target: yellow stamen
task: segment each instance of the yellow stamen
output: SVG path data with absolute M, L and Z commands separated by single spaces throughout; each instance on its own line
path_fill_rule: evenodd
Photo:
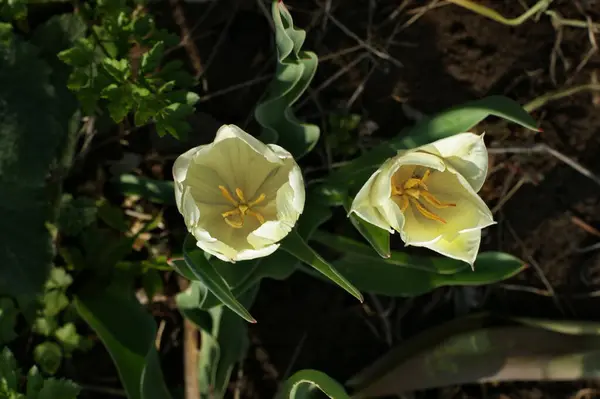
M 234 199 L 227 189 L 227 188 L 222 185 L 217 186 L 220 190 L 224 198 L 231 202 L 233 205 L 237 207 L 238 206 L 238 202 Z
M 404 196 L 402 196 L 401 199 L 402 203 L 400 207 L 401 212 L 405 212 L 407 208 L 408 208 L 410 203 L 408 197 Z
M 234 228 L 242 228 L 243 226 L 243 217 L 238 221 L 234 221 L 227 218 L 224 218 L 224 221 L 230 226 Z
M 264 217 L 259 213 L 251 210 L 249 210 L 245 213 L 247 214 L 251 216 L 252 216 L 256 217 L 260 224 L 262 225 L 265 221 Z
M 406 180 L 403 184 L 398 184 L 392 177 L 391 182 L 392 189 L 391 195 L 400 197 L 399 205 L 401 212 L 405 212 L 412 203 L 418 212 L 425 217 L 445 224 L 447 223 L 443 218 L 426 208 L 421 201 L 421 197 L 426 202 L 436 208 L 440 209 L 457 206 L 456 204 L 443 202 L 439 201 L 434 195 L 430 193 L 428 188 L 425 182 L 433 172 L 428 168 L 421 177 L 412 177 Z
M 248 203 L 248 206 L 251 207 L 256 205 L 265 200 L 266 196 L 263 192 L 262 194 L 260 194 L 258 198 Z
M 236 188 L 235 190 L 236 194 L 241 202 L 242 203 L 246 203 L 246 201 L 244 197 L 243 192 L 240 188 Z
M 234 190 L 239 200 L 240 201 L 235 200 L 226 187 L 220 185 L 218 187 L 225 199 L 226 199 L 234 205 L 234 209 L 221 213 L 224 220 L 228 225 L 234 228 L 242 228 L 244 224 L 244 217 L 247 215 L 255 217 L 262 225 L 265 221 L 263 215 L 251 209 L 253 207 L 266 199 L 266 195 L 263 193 L 258 196 L 255 200 L 247 202 L 241 187 Z M 239 214 L 239 220 L 232 220 L 231 217 Z
M 434 213 L 430 211 L 422 205 L 421 204 L 420 202 L 413 198 L 409 198 L 411 202 L 422 215 L 427 218 L 433 220 L 446 224 L 446 221 L 442 218 Z
M 431 204 L 433 206 L 440 209 L 443 208 L 454 207 L 457 205 L 453 203 L 447 203 L 439 201 L 435 196 L 430 193 L 426 191 L 423 192 L 421 192 L 421 194 L 425 200 Z

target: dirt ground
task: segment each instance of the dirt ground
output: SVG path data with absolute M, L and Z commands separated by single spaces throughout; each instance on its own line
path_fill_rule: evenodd
M 397 344 L 425 329 L 479 308 L 512 315 L 600 320 L 600 251 L 591 247 L 600 241 L 600 185 L 568 164 L 574 160 L 593 173 L 600 173 L 600 93 L 583 92 L 550 102 L 532 113 L 544 131 L 538 134 L 491 119 L 480 126 L 490 147 L 496 149 L 490 160 L 490 176 L 480 194 L 493 209 L 499 224 L 485 231 L 483 250 L 502 250 L 523 258 L 532 267 L 504 284 L 470 290 L 473 298 L 460 306 L 453 299 L 461 288 L 447 288 L 413 299 L 368 298 L 362 307 L 340 289 L 298 274 L 286 281 L 264 281 L 251 313 L 261 322 L 250 327 L 252 347 L 230 390 L 238 389 L 244 399 L 272 398 L 280 380 L 303 367 L 321 370 L 343 382 L 388 350 L 376 305 L 392 309 L 387 317 L 393 327 L 392 344 Z M 396 134 L 422 113 L 431 114 L 460 103 L 498 93 L 526 103 L 549 92 L 592 82 L 600 70 L 600 57 L 586 28 L 553 25 L 548 14 L 511 28 L 444 1 L 392 0 L 287 0 L 297 25 L 308 30 L 306 48 L 318 53 L 321 62 L 310 92 L 297 105 L 298 115 L 323 126 L 324 140 L 302 166 L 320 168 L 327 158 L 325 143 L 332 133 L 326 121 L 331 114 L 355 113 L 361 116 L 361 126 L 352 133 L 351 141 L 364 148 Z M 217 123 L 234 123 L 257 132 L 251 115 L 273 69 L 273 47 L 270 26 L 256 0 L 223 0 L 203 3 L 166 2 L 156 7 L 158 21 L 176 31 L 190 29 L 195 42 L 172 53 L 189 61 L 190 68 L 202 68 L 205 85 L 194 123 L 199 135 L 183 147 L 211 140 Z M 455 387 L 416 393 L 414 398 L 600 398 L 592 382 L 568 383 L 524 383 Z M 163 162 L 147 161 L 149 174 L 168 179 L 173 158 L 183 146 L 168 140 L 147 140 L 147 136 L 136 145 L 140 152 L 163 155 Z M 600 0 L 555 0 L 550 7 L 566 18 L 600 22 Z M 519 16 L 533 0 L 480 0 L 505 16 Z M 175 384 L 182 374 L 180 349 L 164 352 L 168 378 Z M 505 151 L 510 147 L 526 147 L 544 143 L 567 159 L 567 164 L 549 153 L 513 154 Z M 349 155 L 333 148 L 332 162 L 344 161 Z M 170 228 L 183 231 L 182 221 L 174 217 Z M 184 11 L 185 24 L 174 12 L 173 3 Z

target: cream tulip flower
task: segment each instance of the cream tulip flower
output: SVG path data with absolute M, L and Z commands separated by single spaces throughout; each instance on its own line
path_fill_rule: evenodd
M 196 238 L 198 247 L 220 259 L 231 262 L 252 259 L 269 255 L 279 247 L 278 242 L 289 233 L 303 211 L 305 200 L 305 189 L 300 169 L 290 153 L 275 144 L 266 145 L 234 125 L 224 125 L 218 130 L 215 140 L 210 144 L 193 148 L 177 158 L 173 167 L 176 203 L 189 231 Z
M 488 156 L 483 137 L 470 133 L 462 133 L 413 149 L 399 152 L 397 156 L 389 159 L 368 179 L 353 201 L 350 212 L 370 223 L 391 232 L 398 231 L 405 245 L 426 247 L 448 257 L 461 260 L 473 265 L 479 249 L 482 229 L 495 223 L 488 207 L 477 194 L 485 181 L 488 165 Z

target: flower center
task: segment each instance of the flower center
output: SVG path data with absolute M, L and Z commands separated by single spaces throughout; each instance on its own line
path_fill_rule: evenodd
M 254 201 L 246 201 L 243 191 L 239 188 L 234 189 L 239 201 L 234 198 L 225 186 L 219 185 L 218 187 L 222 193 L 223 197 L 234 205 L 234 209 L 222 213 L 225 222 L 230 226 L 234 228 L 242 228 L 244 224 L 244 217 L 247 215 L 255 217 L 262 225 L 265 221 L 264 217 L 259 213 L 252 210 L 251 208 L 256 205 L 265 200 L 266 196 L 264 193 L 260 194 Z
M 451 207 L 455 207 L 456 203 L 445 203 L 438 200 L 434 195 L 429 192 L 426 182 L 431 173 L 429 169 L 425 171 L 422 177 L 412 177 L 408 179 L 402 184 L 397 185 L 392 176 L 391 186 L 392 190 L 391 196 L 399 196 L 399 202 L 400 210 L 404 213 L 408 207 L 412 204 L 420 214 L 429 219 L 437 221 L 445 224 L 446 222 L 443 218 L 431 211 L 424 205 L 423 201 L 436 208 L 441 209 Z

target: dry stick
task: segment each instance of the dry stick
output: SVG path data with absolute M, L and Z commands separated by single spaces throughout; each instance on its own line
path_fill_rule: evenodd
M 206 64 L 202 73 L 197 78 L 203 77 L 208 69 L 212 64 L 218 52 L 235 17 L 236 16 L 237 6 L 232 11 L 230 16 L 226 23 L 226 25 L 221 33 L 208 58 Z M 206 92 L 208 90 L 207 86 L 206 79 L 203 79 L 203 88 Z
M 184 332 L 183 337 L 184 343 L 183 347 L 184 351 L 184 371 L 185 393 L 185 399 L 199 399 L 200 397 L 199 382 L 197 377 L 199 348 L 197 329 L 195 325 L 191 321 L 184 317 L 184 324 L 183 328 Z M 182 291 L 190 283 L 182 277 L 178 276 L 178 282 L 179 286 Z
M 338 79 L 349 71 L 360 62 L 366 58 L 369 57 L 369 53 L 363 53 L 352 61 L 339 70 L 325 81 L 321 85 L 314 89 L 313 94 L 316 95 L 321 91 L 330 85 Z M 297 110 L 303 107 L 310 99 L 310 97 L 307 97 L 299 103 L 295 108 Z
M 545 275 L 542 269 L 533 257 L 523 241 L 520 238 L 512 227 L 509 221 L 506 221 L 506 226 L 509 232 L 517 242 L 524 254 L 527 260 L 536 271 L 542 282 L 546 288 L 556 306 L 561 313 L 565 314 L 563 306 L 558 298 L 554 289 Z
M 473 2 L 469 0 L 447 0 L 449 2 L 467 9 L 504 25 L 512 26 L 516 26 L 520 25 L 538 13 L 546 10 L 553 0 L 540 0 L 525 12 L 518 17 L 514 18 L 507 18 L 498 13 L 497 11 Z
M 379 50 L 375 48 L 366 42 L 349 29 L 339 21 L 331 14 L 327 14 L 332 22 L 341 30 L 347 35 L 352 38 L 356 41 L 364 48 L 379 58 L 386 60 L 390 62 L 399 67 L 403 64 L 398 60 L 391 56 L 387 53 Z
M 224 95 L 237 90 L 251 86 L 270 79 L 273 77 L 273 73 L 269 75 L 265 75 L 237 84 L 228 87 L 200 97 L 198 102 L 205 102 L 217 97 Z
M 539 144 L 529 147 L 516 147 L 494 148 L 487 149 L 490 154 L 507 154 L 505 153 L 520 154 L 547 153 L 551 155 L 586 177 L 590 179 L 600 186 L 600 178 L 579 163 L 545 144 Z
M 172 7 L 172 12 L 173 18 L 179 27 L 180 29 L 181 43 L 186 50 L 194 68 L 196 78 L 203 74 L 203 68 L 201 58 L 198 50 L 191 36 L 191 33 L 187 25 L 182 6 L 180 2 L 182 0 L 169 0 Z

